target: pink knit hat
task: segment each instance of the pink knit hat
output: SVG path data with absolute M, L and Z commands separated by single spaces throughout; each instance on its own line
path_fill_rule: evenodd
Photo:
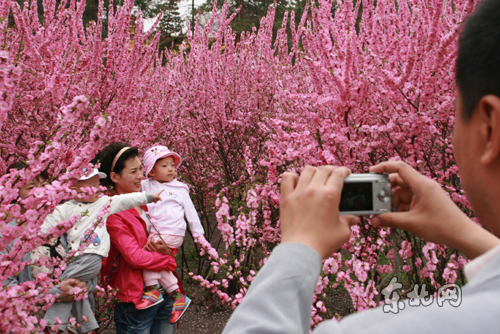
M 176 170 L 180 166 L 182 159 L 179 154 L 171 151 L 165 146 L 156 146 L 147 150 L 144 155 L 144 163 L 146 170 L 145 174 L 148 175 L 154 166 L 157 161 L 158 160 L 169 156 L 173 156 Z

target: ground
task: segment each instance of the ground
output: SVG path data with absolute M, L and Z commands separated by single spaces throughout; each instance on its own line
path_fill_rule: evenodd
M 203 290 L 198 284 L 194 283 L 184 282 L 186 293 L 192 300 L 192 302 L 188 309 L 181 319 L 180 323 L 176 329 L 175 334 L 191 334 L 195 333 L 204 334 L 217 334 L 222 333 L 224 327 L 232 313 L 232 308 L 220 306 L 219 301 L 212 299 L 216 296 L 211 296 L 208 292 Z
M 206 306 L 192 304 L 187 311 L 175 332 L 177 334 L 190 334 L 194 333 L 205 334 L 217 334 L 222 332 L 232 312 L 231 310 L 226 310 L 215 312 L 210 311 Z

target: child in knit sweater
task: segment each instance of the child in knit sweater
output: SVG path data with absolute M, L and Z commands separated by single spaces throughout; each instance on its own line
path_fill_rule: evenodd
M 41 232 L 45 233 L 51 228 L 57 226 L 59 222 L 65 221 L 76 215 L 82 216 L 72 228 L 67 231 L 68 251 L 79 249 L 82 238 L 90 239 L 90 243 L 85 248 L 83 253 L 77 253 L 75 257 L 68 265 L 59 279 L 76 278 L 83 282 L 89 281 L 95 278 L 101 270 L 102 259 L 108 256 L 110 245 L 110 238 L 105 225 L 96 226 L 98 215 L 102 208 L 109 204 L 109 212 L 103 216 L 104 223 L 108 216 L 137 206 L 153 202 L 161 201 L 160 193 L 151 193 L 139 192 L 122 195 L 98 197 L 99 193 L 88 196 L 83 190 L 93 187 L 99 189 L 99 178 L 105 178 L 106 174 L 95 169 L 88 172 L 71 187 L 76 190 L 78 194 L 76 198 L 56 207 L 53 213 L 47 216 L 41 228 Z M 76 303 L 73 310 L 83 333 L 99 328 L 88 299 L 83 299 L 81 303 Z M 63 330 L 70 316 L 74 302 L 69 303 L 56 301 L 47 311 L 44 318 L 49 325 L 57 324 L 56 316 L 64 323 L 58 329 Z M 92 229 L 91 234 L 85 237 L 85 235 L 88 229 Z M 82 321 L 82 314 L 88 318 L 87 322 Z
M 181 163 L 182 159 L 177 153 L 170 151 L 166 146 L 157 146 L 147 150 L 144 157 L 145 172 L 148 179 L 142 181 L 142 190 L 150 192 L 161 192 L 161 203 L 147 205 L 151 222 L 150 237 L 155 241 L 162 240 L 167 246 L 175 251 L 182 245 L 186 230 L 186 223 L 184 216 L 186 217 L 194 236 L 203 235 L 204 231 L 195 208 L 189 196 L 189 190 L 187 186 L 175 179 L 177 169 Z M 143 274 L 145 285 L 149 291 L 154 291 L 159 283 L 174 300 L 172 312 L 171 323 L 177 322 L 190 304 L 190 298 L 180 293 L 178 281 L 171 271 L 155 272 L 144 270 Z M 147 300 L 143 303 L 147 306 Z

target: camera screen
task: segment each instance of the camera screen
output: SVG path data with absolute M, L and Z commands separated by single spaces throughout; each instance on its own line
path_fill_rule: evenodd
M 344 183 L 341 198 L 340 204 L 339 208 L 341 212 L 350 211 L 373 211 L 373 199 L 372 182 L 360 182 L 358 183 Z

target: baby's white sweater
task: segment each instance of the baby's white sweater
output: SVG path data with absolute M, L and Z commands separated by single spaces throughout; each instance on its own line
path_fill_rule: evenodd
M 110 212 L 103 217 L 105 221 L 108 216 L 128 209 L 146 204 L 153 199 L 152 195 L 145 192 L 137 192 L 120 195 L 116 195 L 112 197 L 106 196 L 100 197 L 95 203 L 83 203 L 72 200 L 60 205 L 55 208 L 54 212 L 47 216 L 42 224 L 41 231 L 43 233 L 47 232 L 50 228 L 54 227 L 60 222 L 65 221 L 76 215 L 82 215 L 83 217 L 75 223 L 75 225 L 67 231 L 68 248 L 71 250 L 76 250 L 80 247 L 80 243 L 86 232 L 94 224 L 101 209 L 111 201 L 110 208 Z M 107 231 L 105 223 L 104 226 L 95 228 L 91 236 L 95 240 L 88 245 L 84 252 L 86 254 L 96 254 L 107 258 L 110 247 L 110 237 Z
M 166 234 L 180 236 L 185 236 L 187 225 L 184 217 L 185 215 L 193 235 L 204 235 L 204 230 L 198 215 L 189 195 L 189 188 L 185 184 L 175 180 L 169 182 L 161 183 L 152 179 L 147 179 L 142 181 L 142 190 L 155 193 L 164 190 L 161 194 L 162 201 L 155 203 L 151 203 L 147 205 L 149 214 L 152 219 L 152 226 L 150 232 L 153 233 Z

